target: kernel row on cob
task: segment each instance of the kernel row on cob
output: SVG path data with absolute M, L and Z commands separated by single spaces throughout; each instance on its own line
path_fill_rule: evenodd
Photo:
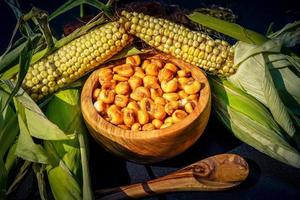
M 106 61 L 121 50 L 132 41 L 133 38 L 127 34 L 125 30 L 119 22 L 111 22 L 96 28 L 84 35 L 74 40 L 56 51 L 50 55 L 42 59 L 29 67 L 29 68 L 23 83 L 23 87 L 30 95 L 35 100 L 39 100 L 47 95 L 56 91 L 68 83 L 72 82 L 81 77 L 87 72 L 90 71 L 100 64 Z
M 233 48 L 225 41 L 218 39 L 214 40 L 204 33 L 193 31 L 185 27 L 161 18 L 157 18 L 141 13 L 122 11 L 120 21 L 128 32 L 138 37 L 151 46 L 162 51 L 185 61 L 191 64 L 198 66 L 212 74 L 215 74 L 221 76 L 228 76 L 235 73 L 236 69 L 233 63 Z

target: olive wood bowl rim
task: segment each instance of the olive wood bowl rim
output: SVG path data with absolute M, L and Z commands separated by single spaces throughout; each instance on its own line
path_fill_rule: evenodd
M 165 137 L 172 134 L 185 129 L 188 125 L 193 123 L 202 113 L 206 107 L 210 105 L 211 93 L 210 86 L 207 78 L 202 70 L 198 67 L 194 65 L 189 64 L 183 61 L 166 54 L 158 53 L 160 54 L 152 54 L 146 53 L 140 55 L 142 60 L 147 59 L 160 59 L 174 64 L 180 68 L 189 68 L 192 74 L 192 77 L 197 80 L 203 85 L 204 82 L 205 86 L 201 88 L 200 94 L 197 105 L 192 113 L 191 113 L 181 121 L 170 126 L 162 129 L 158 129 L 146 131 L 135 131 L 123 129 L 105 120 L 95 109 L 93 105 L 92 96 L 92 92 L 95 88 L 98 80 L 97 74 L 100 69 L 107 68 L 111 68 L 119 64 L 125 63 L 125 58 L 114 61 L 101 65 L 94 71 L 89 76 L 86 80 L 82 89 L 81 96 L 81 111 L 83 115 L 85 122 L 98 134 L 104 135 L 103 132 L 111 136 L 120 138 L 128 139 L 143 140 L 148 138 Z M 111 127 L 113 131 L 109 131 L 102 127 Z M 88 98 L 88 102 L 84 100 Z

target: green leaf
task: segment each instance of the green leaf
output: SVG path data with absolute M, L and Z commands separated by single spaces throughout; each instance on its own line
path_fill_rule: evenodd
M 232 121 L 231 126 L 237 137 L 243 141 L 248 143 L 255 148 L 268 155 L 280 161 L 288 164 L 297 168 L 300 168 L 300 157 L 299 153 L 293 148 L 282 138 L 275 134 L 271 131 L 260 125 L 260 123 L 256 121 L 252 121 L 248 118 L 238 112 L 233 110 L 229 110 L 229 114 Z
M 33 7 L 30 12 L 23 16 L 21 17 L 26 20 L 26 21 L 31 19 L 39 28 L 39 29 L 42 33 L 47 45 L 47 49 L 50 51 L 54 48 L 55 44 L 54 46 L 53 36 L 52 36 L 48 21 L 48 16 L 47 12 L 42 10 L 35 7 Z
M 17 20 L 18 19 L 22 16 L 22 14 L 18 0 L 5 0 L 5 3 L 7 3 L 14 13 Z
M 86 133 L 85 126 L 81 114 L 79 103 L 79 94 L 78 90 L 73 89 L 71 90 L 64 90 L 54 95 L 52 99 L 49 103 L 46 110 L 46 115 L 51 122 L 55 124 L 61 129 L 70 134 Z M 74 140 L 64 141 L 51 142 L 57 153 L 60 158 L 64 161 L 66 165 L 70 170 L 78 179 L 81 183 L 81 177 L 77 177 L 80 173 L 81 169 L 80 158 L 80 148 L 77 136 Z M 60 112 L 59 116 L 56 112 Z
M 73 200 L 82 200 L 82 196 L 81 189 L 79 185 L 75 179 L 63 169 L 62 168 L 58 166 L 53 168 L 49 165 L 46 167 L 48 175 L 48 179 L 54 199 L 59 200 L 66 200 L 64 199 Z
M 264 44 L 260 46 L 245 44 L 247 43 L 240 42 L 236 45 L 235 52 L 234 63 L 239 66 L 237 72 L 229 77 L 228 78 L 234 85 L 242 89 L 257 99 L 269 108 L 274 118 L 277 122 L 285 131 L 288 137 L 292 139 L 300 146 L 300 138 L 298 134 L 296 134 L 296 129 L 290 116 L 287 109 L 281 99 L 275 86 L 270 72 L 265 59 L 266 52 L 273 53 L 281 50 L 277 42 L 278 41 L 269 41 Z
M 46 152 L 41 145 L 34 143 L 34 142 L 31 136 L 34 136 L 38 138 L 49 140 L 67 140 L 73 137 L 74 134 L 67 135 L 45 117 L 40 109 L 30 97 L 24 92 L 21 96 L 15 97 L 15 106 L 17 111 L 19 124 L 20 132 L 17 145 L 16 152 L 19 156 L 27 160 L 35 162 L 43 163 L 47 163 L 48 161 L 47 153 Z
M 6 112 L 2 112 L 4 113 L 0 117 L 0 159 L 3 159 L 6 153 L 10 146 L 14 143 L 19 131 L 19 127 L 15 125 L 18 123 L 17 118 L 17 116 L 13 111 L 11 107 L 12 106 L 8 106 Z M 1 98 L 0 101 L 1 103 Z
M 6 50 L 2 56 L 0 58 L 0 74 L 4 72 L 6 70 L 13 66 L 15 63 L 17 59 L 28 43 L 28 39 L 33 44 L 39 43 L 40 39 L 40 34 L 38 33 L 34 33 L 28 23 L 26 18 L 27 16 L 31 16 L 31 12 L 28 13 L 24 15 L 23 14 L 20 9 L 20 8 L 19 4 L 17 0 L 6 0 L 7 5 L 8 4 L 15 14 L 17 21 L 14 31 L 13 31 L 11 39 Z M 14 39 L 17 34 L 18 30 L 19 30 L 22 35 L 21 38 L 14 43 Z
M 26 74 L 28 69 L 30 65 L 31 58 L 33 54 L 35 48 L 37 44 L 33 44 L 31 40 L 28 37 L 27 43 L 23 50 L 21 52 L 19 59 L 19 70 L 17 84 L 16 82 L 15 86 L 11 92 L 11 93 L 6 103 L 7 106 L 8 104 L 17 93 L 21 86 Z
M 274 22 L 271 22 L 268 27 L 267 32 L 266 30 L 266 35 L 272 34 L 273 32 L 273 30 Z
M 9 43 L 7 48 L 5 52 L 0 56 L 0 61 L 1 63 L 6 54 L 10 51 L 12 46 L 13 46 L 13 41 L 15 37 L 20 26 L 20 20 L 18 20 L 13 31 L 12 36 Z M 1 66 L 0 70 L 2 68 Z
M 282 54 L 278 55 L 279 54 L 271 54 L 266 56 L 268 60 L 267 64 L 270 70 L 270 72 L 276 88 L 277 89 L 281 99 L 285 105 L 288 109 L 289 113 L 300 116 L 300 95 L 299 91 L 300 81 L 300 77 L 291 69 L 293 65 L 291 61 L 290 57 Z
M 300 57 L 297 57 L 299 56 L 292 54 L 294 55 L 289 56 L 288 54 L 286 57 L 287 59 L 291 64 L 293 68 L 291 69 L 296 72 L 295 73 L 299 78 L 300 76 Z
M 20 157 L 24 159 L 32 162 L 36 162 L 45 164 L 48 163 L 48 156 L 44 148 L 39 144 L 34 143 L 33 139 L 31 137 L 28 129 L 25 124 L 25 123 L 20 115 L 18 115 L 18 117 L 20 132 L 17 144 L 16 150 L 16 154 Z
M 270 40 L 261 46 L 257 46 L 239 42 L 236 47 L 238 48 L 235 52 L 235 65 L 239 65 L 245 61 L 249 58 L 258 54 L 263 54 L 265 62 L 269 69 L 276 88 L 279 94 L 281 99 L 289 110 L 289 113 L 299 115 L 300 111 L 299 105 L 300 103 L 299 87 L 300 83 L 300 79 L 297 74 L 300 70 L 300 58 L 298 61 L 296 56 L 293 57 L 280 53 L 281 49 L 282 42 L 279 40 Z M 264 103 L 263 93 L 259 100 Z M 250 64 L 248 70 L 253 70 Z M 253 84 L 258 84 L 255 80 Z M 243 73 L 248 73 L 247 71 Z
M 15 152 L 16 152 L 17 140 L 9 149 L 6 156 L 5 162 L 5 166 L 8 173 L 10 173 L 10 171 L 17 163 L 17 156 Z
M 275 85 L 277 89 L 282 100 L 288 109 L 294 119 L 299 120 L 300 112 L 300 95 L 299 91 L 300 81 L 300 58 L 296 55 L 288 56 L 290 55 L 279 54 L 281 55 L 275 54 L 277 55 L 270 54 L 268 57 L 268 65 Z M 296 22 L 288 24 L 278 31 L 274 33 L 268 35 L 268 37 L 281 42 L 283 46 L 288 47 L 292 47 L 300 43 L 300 34 L 299 36 L 300 29 L 300 21 L 296 21 Z M 299 117 L 294 117 L 297 115 Z
M 7 180 L 7 172 L 3 161 L 0 157 L 0 175 L 1 173 L 0 178 L 0 199 L 4 199 L 6 198 L 6 194 Z
M 3 111 L 2 114 L 4 116 L 7 114 L 5 113 L 9 110 L 6 108 L 5 109 L 5 104 L 7 100 L 9 97 L 9 90 L 6 84 L 0 81 L 0 109 Z M 1 125 L 4 123 L 0 121 L 0 125 Z
M 276 39 L 274 38 L 281 40 L 283 44 L 283 46 L 287 47 L 291 47 L 295 46 L 300 43 L 300 21 L 295 21 L 297 22 L 286 24 L 283 28 L 276 32 L 268 35 L 267 36 L 272 39 Z
M 93 197 L 93 193 L 91 185 L 90 175 L 89 170 L 89 166 L 87 152 L 88 147 L 87 144 L 87 137 L 81 133 L 78 133 L 78 137 L 80 146 L 81 158 L 82 171 L 83 187 L 83 199 L 90 200 L 94 199 Z
M 138 54 L 148 53 L 150 51 L 142 51 L 137 48 L 134 46 L 129 46 L 127 47 L 122 50 L 117 54 L 110 59 L 108 60 L 110 61 L 114 60 L 118 60 L 126 57 Z
M 300 139 L 299 135 L 296 134 L 296 127 L 295 127 L 289 114 L 287 109 L 282 101 L 273 81 L 271 74 L 268 67 L 264 65 L 265 70 L 264 71 L 264 78 L 262 81 L 262 88 L 264 92 L 264 95 L 266 99 L 268 107 L 270 110 L 274 118 L 277 122 L 289 135 L 297 144 L 300 148 Z
M 271 54 L 280 54 L 282 42 L 278 40 L 270 40 L 261 45 L 253 45 L 243 42 L 237 42 L 236 45 L 234 55 L 234 65 L 237 66 L 238 66 L 245 61 L 255 55 L 264 53 Z
M 300 153 L 287 142 L 285 140 L 284 134 L 280 128 L 278 127 L 271 114 L 263 105 L 254 98 L 236 87 L 228 81 L 209 77 L 209 81 L 212 89 L 213 105 L 214 110 L 217 116 L 236 137 L 260 151 L 282 162 L 295 167 L 300 168 Z
M 59 126 L 63 130 L 69 133 L 77 133 L 78 137 L 72 140 L 64 141 L 46 141 L 45 144 L 47 151 L 55 152 L 58 157 L 57 159 L 61 159 L 67 169 L 63 168 L 57 164 L 47 166 L 48 175 L 48 179 L 51 180 L 50 185 L 56 199 L 90 199 L 91 192 L 87 160 L 86 151 L 86 142 L 82 135 L 86 135 L 87 133 L 80 109 L 80 94 L 78 89 L 69 89 L 67 90 L 63 90 L 55 94 L 49 103 L 46 110 L 46 115 L 51 121 Z M 59 187 L 57 185 L 61 180 L 61 176 L 68 180 L 65 181 L 71 181 L 72 184 Z M 55 173 L 62 174 L 59 176 Z M 70 173 L 66 173 L 69 169 Z M 58 111 L 60 114 L 56 115 Z
M 81 4 L 80 7 L 80 18 L 83 18 L 85 15 L 85 8 L 83 4 Z
M 51 122 L 55 124 L 62 130 L 63 130 L 69 134 L 74 134 L 74 132 L 84 132 L 86 131 L 84 124 L 82 117 L 81 118 L 81 113 L 79 101 L 80 94 L 78 90 L 76 89 L 69 89 L 67 90 L 63 90 L 57 93 L 56 93 L 47 106 L 46 115 Z
M 73 138 L 74 138 L 74 134 L 71 134 L 67 135 L 56 125 L 47 119 L 46 117 L 34 101 L 23 91 L 23 94 L 16 97 L 15 98 L 18 103 L 18 105 L 22 110 L 24 115 L 23 119 L 30 134 L 30 135 L 40 139 L 49 140 L 67 140 Z
M 62 90 L 75 89 L 81 89 L 81 87 L 82 87 L 84 83 L 86 78 L 87 78 L 89 74 L 87 74 L 85 75 L 78 80 L 67 85 L 62 88 Z
M 17 117 L 10 104 L 4 110 L 5 103 L 9 97 L 9 94 L 6 93 L 4 88 L 0 87 L 4 90 L 0 90 L 0 109 L 4 111 L 0 114 L 0 171 L 0 199 L 5 199 L 6 195 L 7 185 L 7 180 L 11 167 L 15 162 L 16 158 L 16 156 L 11 154 L 14 147 L 15 147 L 14 143 L 17 137 L 19 130 L 18 126 L 16 126 L 17 122 Z
M 279 127 L 269 112 L 260 102 L 253 100 L 254 98 L 249 95 L 241 90 L 237 88 L 231 83 L 225 80 L 220 80 L 216 78 L 209 78 L 213 88 L 213 95 L 215 95 L 216 101 L 220 101 L 224 106 L 230 105 L 233 109 L 237 110 L 248 117 L 255 121 L 259 121 L 262 125 L 270 129 L 276 129 L 277 134 L 281 134 Z M 218 100 L 222 98 L 222 101 Z M 268 115 L 265 114 L 268 113 Z
M 4 72 L 17 63 L 18 58 L 21 52 L 25 47 L 27 43 L 28 42 L 24 42 L 17 47 L 11 51 L 9 52 L 0 59 L 0 74 L 4 73 Z
M 69 136 L 60 129 L 54 124 L 49 121 L 44 115 L 37 112 L 26 109 L 25 111 L 27 122 L 26 120 L 31 135 L 37 138 L 47 140 L 67 140 L 73 138 L 74 138 L 74 134 L 70 134 Z
M 47 200 L 48 198 L 46 187 L 46 182 L 44 176 L 45 166 L 37 163 L 33 163 L 32 167 L 37 179 L 39 192 L 40 194 L 41 199 L 43 200 Z
M 204 26 L 224 34 L 237 40 L 238 40 L 249 43 L 250 44 L 261 44 L 263 43 L 268 39 L 262 35 L 258 33 L 245 28 L 237 24 L 228 22 L 214 17 L 203 14 L 199 12 L 194 12 L 191 14 L 186 16 L 190 19 L 190 20 Z
M 69 0 L 57 9 L 49 16 L 49 20 L 51 20 L 68 11 L 74 8 L 83 4 L 86 4 L 94 7 L 98 9 L 103 11 L 107 16 L 111 16 L 111 12 L 110 7 L 97 0 Z
M 12 183 L 9 187 L 6 193 L 8 197 L 11 193 L 13 193 L 24 177 L 28 171 L 29 167 L 31 166 L 31 162 L 27 161 L 24 161 L 22 165 L 19 169 L 16 176 L 14 178 Z

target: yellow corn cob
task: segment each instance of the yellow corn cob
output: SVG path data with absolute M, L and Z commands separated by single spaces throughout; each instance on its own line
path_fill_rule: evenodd
M 122 16 L 119 21 L 124 24 L 125 29 L 131 34 L 135 35 L 151 46 L 164 52 L 181 59 L 191 64 L 196 65 L 209 72 L 215 74 L 222 76 L 228 76 L 237 70 L 233 67 L 233 49 L 226 41 L 218 40 L 214 40 L 207 35 L 196 31 L 192 31 L 185 27 L 171 22 L 165 19 L 157 18 L 141 13 L 122 11 Z
M 90 31 L 86 34 L 74 40 L 56 51 L 52 54 L 32 65 L 30 67 L 23 83 L 23 87 L 31 96 L 34 100 L 38 100 L 51 93 L 57 90 L 63 86 L 81 77 L 86 73 L 107 60 L 121 50 L 132 41 L 132 37 L 126 33 L 124 28 L 117 22 L 112 22 L 94 29 Z

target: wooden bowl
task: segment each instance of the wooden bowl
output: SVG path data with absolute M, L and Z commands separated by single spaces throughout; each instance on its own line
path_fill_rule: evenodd
M 86 124 L 91 134 L 95 139 L 99 143 L 107 150 L 117 155 L 126 159 L 140 163 L 152 163 L 168 159 L 181 153 L 195 143 L 202 134 L 208 122 L 211 109 L 211 94 L 209 84 L 207 78 L 199 68 L 164 54 L 159 54 L 155 55 L 142 55 L 141 59 L 150 58 L 155 58 L 170 62 L 183 69 L 191 69 L 192 77 L 200 82 L 202 86 L 198 104 L 192 113 L 180 122 L 163 129 L 148 131 L 133 131 L 122 129 L 108 122 L 99 115 L 93 106 L 92 97 L 92 91 L 98 86 L 98 78 L 97 74 L 99 70 L 94 71 L 86 81 L 82 90 L 81 97 L 81 107 L 83 116 Z M 125 59 L 113 62 L 100 67 L 105 67 L 110 68 L 117 64 L 125 63 Z

